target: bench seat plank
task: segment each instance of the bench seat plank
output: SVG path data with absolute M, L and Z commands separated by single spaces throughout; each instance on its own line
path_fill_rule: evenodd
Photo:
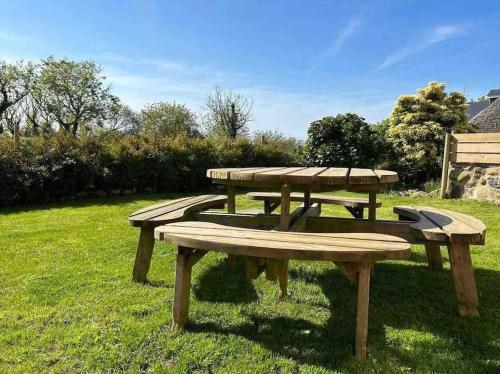
M 161 226 L 155 229 L 155 239 L 171 241 L 175 245 L 230 253 L 238 255 L 242 255 L 281 259 L 294 259 L 332 261 L 375 261 L 389 259 L 401 259 L 408 258 L 410 246 L 404 239 L 382 234 L 360 233 L 349 233 L 325 234 L 264 231 L 231 227 L 205 222 L 184 221 Z
M 310 201 L 313 203 L 332 204 L 346 206 L 356 208 L 365 208 L 369 206 L 369 202 L 368 199 L 362 198 L 347 197 L 316 194 L 311 194 Z M 246 194 L 246 197 L 251 200 L 277 202 L 281 201 L 281 197 L 280 193 L 266 192 L 251 192 Z M 304 195 L 301 193 L 290 193 L 290 201 L 299 202 L 304 202 Z M 376 206 L 381 207 L 381 201 L 377 199 Z
M 438 208 L 423 206 L 397 206 L 393 208 L 394 212 L 401 216 L 417 221 L 409 225 L 411 229 L 421 233 L 427 240 L 445 243 L 453 241 L 464 242 L 470 244 L 484 244 L 485 233 L 486 227 L 481 221 L 471 216 L 460 213 Z
M 129 222 L 132 226 L 137 227 L 156 226 L 184 218 L 190 213 L 220 206 L 222 207 L 227 201 L 227 196 L 223 195 L 202 195 L 198 196 L 178 199 L 153 205 L 132 213 L 129 217 Z

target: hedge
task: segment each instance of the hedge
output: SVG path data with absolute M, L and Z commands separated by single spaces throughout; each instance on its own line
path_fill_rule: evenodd
M 10 137 L 0 137 L 0 205 L 10 205 L 46 202 L 88 196 L 97 196 L 113 194 L 151 192 L 188 192 L 201 190 L 209 186 L 210 182 L 205 176 L 206 169 L 216 167 L 279 166 L 292 166 L 302 164 L 301 151 L 297 148 L 292 149 L 285 143 L 261 144 L 245 139 L 235 141 L 180 137 L 170 138 L 160 138 L 152 136 L 121 136 L 109 134 L 103 135 L 91 134 L 77 137 L 61 132 L 46 138 L 42 137 L 24 138 L 17 147 Z

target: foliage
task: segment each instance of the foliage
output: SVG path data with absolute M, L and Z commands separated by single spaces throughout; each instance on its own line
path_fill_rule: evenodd
M 311 123 L 308 130 L 308 138 L 305 145 L 305 152 L 308 163 L 315 166 L 362 167 L 373 167 L 376 163 L 379 156 L 379 149 L 376 136 L 366 121 L 355 114 L 348 113 L 346 114 L 340 114 L 334 117 L 330 116 Z
M 248 135 L 248 124 L 252 119 L 252 110 L 253 104 L 251 100 L 240 94 L 236 94 L 230 91 L 224 91 L 217 87 L 215 91 L 208 95 L 205 105 L 204 121 L 208 132 L 216 136 L 229 137 L 227 138 L 234 139 Z
M 174 103 L 172 104 L 165 102 L 157 102 L 159 103 L 148 104 L 141 112 L 141 120 L 143 131 L 161 136 L 175 136 L 183 134 L 191 137 L 199 134 L 196 115 L 184 105 Z
M 111 94 L 111 88 L 104 85 L 104 79 L 101 68 L 92 61 L 75 62 L 66 59 L 58 60 L 50 57 L 42 61 L 40 72 L 31 91 L 36 101 L 42 104 L 42 108 L 56 121 L 59 126 L 75 135 L 82 126 L 87 130 L 97 127 L 102 127 L 110 111 L 118 102 L 118 98 Z
M 458 132 L 464 132 L 474 130 L 467 124 L 465 96 L 455 91 L 447 94 L 443 83 L 430 82 L 428 86 L 420 90 L 414 95 L 401 96 L 398 100 L 391 115 L 387 135 L 400 166 L 400 178 L 409 183 L 415 185 L 439 176 L 441 166 L 445 132 L 453 131 Z
M 274 166 L 278 165 L 289 166 L 301 164 L 299 151 L 292 152 L 288 144 L 276 142 L 261 144 L 242 138 L 234 141 L 229 139 L 191 138 L 186 135 L 174 137 L 162 137 L 155 134 L 135 135 L 121 135 L 115 132 L 81 134 L 77 137 L 63 131 L 47 136 L 40 136 L 25 138 L 16 146 L 10 137 L 0 137 L 0 205 L 10 205 L 58 200 L 78 197 L 150 191 L 166 192 L 195 191 L 209 187 L 211 182 L 205 177 L 206 169 L 216 167 Z
M 500 318 L 500 255 L 500 223 L 497 206 L 480 202 L 378 195 L 383 204 L 376 214 L 382 219 L 398 220 L 392 211 L 394 205 L 430 205 L 474 215 L 486 224 L 488 231 L 485 247 L 472 247 L 471 253 L 479 295 L 479 318 L 462 318 L 458 316 L 447 255 L 443 249 L 445 272 L 433 272 L 428 269 L 423 246 L 414 244 L 410 260 L 376 263 L 370 291 L 368 358 L 362 362 L 353 357 L 356 319 L 355 288 L 331 262 L 290 261 L 290 299 L 277 303 L 278 285 L 262 276 L 252 281 L 246 279 L 243 259 L 238 260 L 235 267 L 228 267 L 224 254 L 210 253 L 194 266 L 188 329 L 184 333 L 171 332 L 171 305 L 175 275 L 175 248 L 169 244 L 156 242 L 147 285 L 130 282 L 139 230 L 129 226 L 126 218 L 134 210 L 186 195 L 161 194 L 81 200 L 41 206 L 21 207 L 0 210 L 1 272 L 0 321 L 2 330 L 0 373 L 106 373 L 110 372 L 143 373 L 309 373 L 498 373 L 500 368 Z M 262 202 L 250 201 L 242 194 L 237 196 L 237 210 L 262 208 Z M 323 215 L 350 215 L 342 206 L 322 205 Z M 349 196 L 366 197 L 366 193 Z

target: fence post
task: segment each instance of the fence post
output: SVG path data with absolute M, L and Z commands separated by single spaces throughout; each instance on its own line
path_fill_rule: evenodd
M 443 158 L 443 162 L 441 182 L 440 198 L 442 199 L 446 198 L 446 193 L 448 185 L 449 158 L 450 152 L 451 134 L 448 132 L 446 132 L 445 139 L 444 153 Z

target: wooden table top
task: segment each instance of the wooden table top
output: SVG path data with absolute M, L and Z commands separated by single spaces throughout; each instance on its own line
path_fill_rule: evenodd
M 315 188 L 331 188 L 340 189 L 373 188 L 377 189 L 396 182 L 398 178 L 396 172 L 383 170 L 376 170 L 355 168 L 317 167 L 268 167 L 264 168 L 255 167 L 251 168 L 233 168 L 211 169 L 207 170 L 207 177 L 211 178 L 215 183 L 225 184 L 259 186 L 265 187 L 271 185 L 288 184 L 292 186 L 301 186 Z

